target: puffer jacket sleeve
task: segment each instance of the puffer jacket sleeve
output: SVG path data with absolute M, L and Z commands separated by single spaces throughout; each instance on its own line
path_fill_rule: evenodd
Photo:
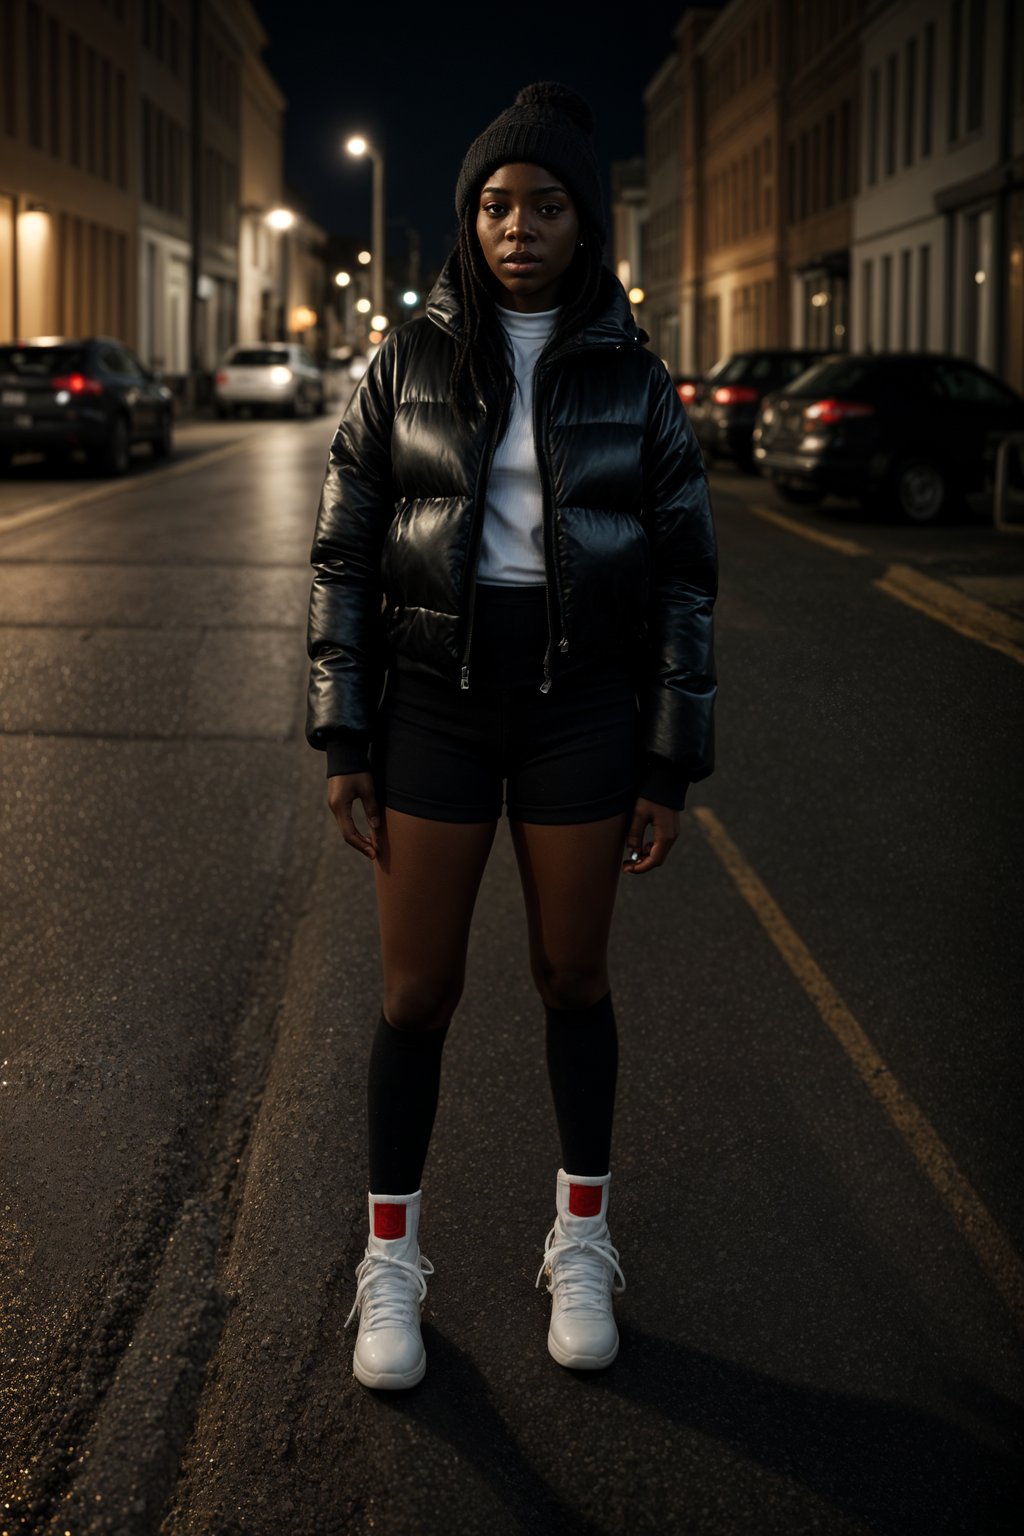
M 647 641 L 647 665 L 640 692 L 643 747 L 649 752 L 670 760 L 681 781 L 699 781 L 714 770 L 714 704 L 717 688 L 713 648 L 713 607 L 717 592 L 717 547 L 706 471 L 700 449 L 667 370 L 660 364 L 652 368 L 644 452 L 644 517 L 652 547 L 652 586 Z
M 307 701 L 306 736 L 312 747 L 325 750 L 330 739 L 353 732 L 365 739 L 373 724 L 386 668 L 382 611 L 381 548 L 394 511 L 391 450 L 396 364 L 395 333 L 380 348 L 357 387 L 333 439 L 320 499 L 311 556 L 314 573 L 308 610 L 307 649 L 311 662 Z

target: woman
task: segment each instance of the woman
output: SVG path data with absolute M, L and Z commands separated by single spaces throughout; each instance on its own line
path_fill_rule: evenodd
M 560 1365 L 584 1370 L 608 1366 L 619 1349 L 611 1296 L 625 1285 L 607 1223 L 617 1038 L 607 971 L 607 942 L 620 871 L 642 875 L 663 863 L 676 839 L 687 784 L 711 773 L 714 676 L 710 635 L 717 555 L 704 464 L 668 374 L 634 323 L 622 286 L 600 263 L 605 226 L 588 106 L 564 86 L 530 85 L 471 145 L 456 183 L 460 237 L 429 299 L 426 316 L 389 333 L 356 391 L 333 442 L 315 532 L 308 643 L 311 667 L 307 739 L 327 754 L 328 802 L 346 842 L 375 864 L 384 993 L 368 1066 L 370 1234 L 357 1275 L 354 1374 L 365 1386 L 395 1389 L 418 1383 L 426 1370 L 419 1315 L 431 1266 L 418 1250 L 420 1183 L 438 1098 L 442 1047 L 462 991 L 470 918 L 507 789 L 508 814 L 526 905 L 533 977 L 545 1009 L 547 1060 L 563 1158 L 541 1272 L 553 1297 L 547 1348 Z M 352 813 L 358 801 L 368 824 L 361 832 Z

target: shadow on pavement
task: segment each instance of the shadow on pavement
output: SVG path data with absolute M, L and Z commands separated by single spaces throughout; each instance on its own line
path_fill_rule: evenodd
M 875 1532 L 891 1536 L 967 1532 L 994 1536 L 1024 1530 L 1024 1480 L 1019 1457 L 1000 1453 L 949 1422 L 911 1406 L 786 1384 L 735 1362 L 719 1359 L 625 1327 L 621 1330 L 622 1352 L 611 1371 L 593 1379 L 595 1387 L 655 1409 L 676 1423 L 716 1439 L 810 1489 Z M 950 1400 L 990 1422 L 995 1436 L 1021 1444 L 1024 1409 L 975 1383 L 959 1380 L 945 1383 Z

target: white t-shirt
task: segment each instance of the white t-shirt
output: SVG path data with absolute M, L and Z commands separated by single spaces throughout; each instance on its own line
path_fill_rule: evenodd
M 529 314 L 497 307 L 497 313 L 511 343 L 516 384 L 506 432 L 495 448 L 485 495 L 484 522 L 477 576 L 480 582 L 505 585 L 536 585 L 545 583 L 543 535 L 543 504 L 533 427 L 533 382 L 535 365 L 555 326 L 560 308 Z

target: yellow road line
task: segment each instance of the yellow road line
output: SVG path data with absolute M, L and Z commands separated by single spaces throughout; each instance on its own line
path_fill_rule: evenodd
M 155 482 L 148 476 L 143 479 L 128 477 L 107 483 L 56 502 L 44 504 L 6 518 L 0 512 L 0 535 L 45 520 L 63 512 L 132 490 L 146 487 Z M 249 443 L 250 439 L 245 437 L 157 471 L 155 483 L 161 484 L 169 478 L 185 474 L 238 451 Z
M 964 635 L 1010 657 L 1020 664 L 1024 664 L 1024 623 L 1010 615 L 1005 614 L 979 599 L 971 597 L 952 586 L 904 565 L 893 565 L 874 584 L 879 590 Z
M 960 1233 L 973 1250 L 1008 1307 L 1018 1327 L 1024 1328 L 1024 1263 L 957 1165 L 932 1125 L 888 1069 L 882 1058 L 750 865 L 709 808 L 695 807 L 693 814 L 712 847 L 771 940 L 858 1072 L 863 1082 L 887 1114 L 948 1209 Z
M 840 537 L 809 526 L 795 519 L 761 505 L 748 504 L 748 510 L 756 515 L 806 539 L 848 556 L 863 556 L 869 553 L 868 549 L 852 540 Z

